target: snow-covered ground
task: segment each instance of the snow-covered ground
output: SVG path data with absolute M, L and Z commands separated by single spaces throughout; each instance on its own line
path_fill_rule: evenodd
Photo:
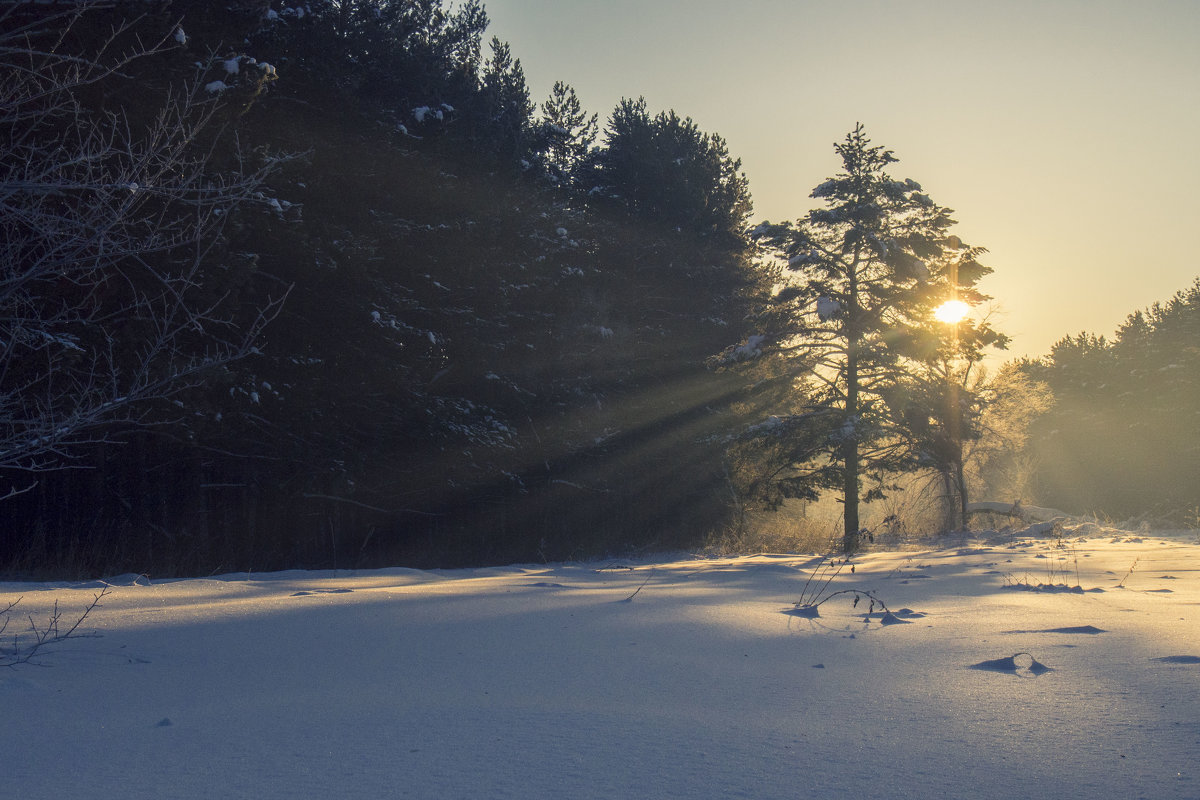
M 793 603 L 822 585 L 818 558 L 792 555 L 537 565 L 450 571 L 291 572 L 166 581 L 124 576 L 82 626 L 98 637 L 70 639 L 42 649 L 31 664 L 0 670 L 0 796 L 15 798 L 755 798 L 1199 798 L 1200 783 L 1200 540 L 1195 532 L 1121 534 L 1091 526 L 1072 530 L 1061 543 L 1009 534 L 946 542 L 937 548 L 860 555 L 821 591 L 868 590 L 902 622 L 883 626 L 869 599 L 840 594 L 820 605 L 818 618 L 798 616 Z M 66 618 L 92 600 L 100 585 L 0 583 L 0 608 L 21 597 L 17 610 L 41 621 L 58 600 Z M 1031 591 L 1040 584 L 1080 585 L 1085 592 Z M 6 647 L 28 618 L 10 622 Z

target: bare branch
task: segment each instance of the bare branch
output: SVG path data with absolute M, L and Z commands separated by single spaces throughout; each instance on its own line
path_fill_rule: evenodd
M 172 28 L 143 44 L 137 35 L 142 17 L 121 21 L 86 52 L 70 52 L 68 32 L 92 23 L 86 15 L 106 6 L 85 1 L 58 13 L 34 15 L 29 23 L 10 6 L 0 13 L 0 74 L 0 133 L 8 146 L 0 153 L 0 470 L 34 471 L 64 466 L 81 445 L 106 441 L 114 425 L 147 425 L 149 404 L 168 399 L 201 381 L 204 373 L 256 353 L 262 329 L 278 314 L 287 290 L 267 298 L 255 311 L 236 305 L 232 291 L 219 291 L 230 267 L 215 264 L 228 220 L 241 210 L 291 207 L 263 193 L 265 178 L 286 159 L 236 152 L 232 169 L 216 168 L 216 101 L 203 91 L 200 80 L 170 91 L 155 115 L 136 121 L 124 112 L 88 107 L 79 90 L 119 76 L 138 61 L 173 50 Z
M 13 667 L 30 662 L 44 647 L 70 639 L 94 635 L 79 633 L 79 628 L 95 609 L 100 605 L 100 601 L 111 593 L 111 588 L 105 585 L 66 630 L 62 630 L 60 623 L 63 614 L 56 599 L 48 620 L 40 626 L 32 615 L 28 617 L 29 627 L 25 634 L 15 634 L 8 644 L 0 644 L 0 667 Z M 4 634 L 8 628 L 12 612 L 20 602 L 19 598 L 0 611 L 0 634 Z

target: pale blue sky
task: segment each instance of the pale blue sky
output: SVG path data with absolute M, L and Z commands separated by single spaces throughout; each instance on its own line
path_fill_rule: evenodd
M 998 301 L 998 326 L 1013 336 L 1012 354 L 1042 355 L 1061 336 L 1085 330 L 1108 335 L 1132 311 L 1168 297 L 1200 275 L 1196 244 L 1200 221 L 1200 0 L 940 2 L 929 0 L 743 0 L 675 2 L 664 0 L 485 0 L 493 34 L 508 42 L 522 62 L 534 100 L 541 103 L 556 79 L 573 85 L 586 107 L 604 120 L 621 97 L 644 96 L 652 112 L 672 108 L 726 139 L 751 180 L 756 220 L 794 218 L 809 208 L 808 192 L 838 168 L 832 146 L 861 120 L 874 142 L 892 148 L 900 159 L 892 174 L 918 180 L 936 201 L 957 210 L 959 236 L 991 250 L 987 262 L 996 271 L 982 286 Z

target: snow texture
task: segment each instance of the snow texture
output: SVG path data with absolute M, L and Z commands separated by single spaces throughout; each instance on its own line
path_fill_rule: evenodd
M 835 300 L 825 296 L 822 296 L 817 299 L 816 306 L 816 310 L 819 318 L 823 321 L 827 321 L 833 318 L 841 308 L 841 304 Z
M 717 559 L 688 556 L 456 570 L 298 571 L 173 580 L 126 575 L 108 580 L 113 590 L 84 625 L 100 634 L 43 648 L 33 664 L 0 671 L 4 796 L 29 800 L 71 797 L 174 798 L 755 798 L 1156 798 L 1200 798 L 1200 641 L 1200 543 L 1195 532 L 1129 534 L 1096 528 L 1096 536 L 1046 540 L 1015 533 L 957 537 L 931 549 L 874 552 L 857 557 L 824 591 L 868 590 L 890 609 L 854 607 L 849 593 L 829 598 L 812 618 L 789 613 L 824 560 L 813 555 L 764 555 Z M 0 608 L 21 597 L 19 620 L 46 618 L 57 599 L 66 619 L 106 584 L 0 583 Z M 1097 592 L 1066 594 L 1001 592 L 1006 580 L 1048 581 L 1055 565 L 1069 564 L 1070 580 Z
M 418 123 L 424 122 L 427 117 L 433 117 L 439 120 L 444 120 L 444 110 L 448 109 L 453 110 L 444 104 L 440 109 L 434 109 L 428 106 L 423 106 L 417 107 L 412 110 L 412 114 Z
M 749 336 L 746 342 L 733 349 L 731 356 L 732 360 L 736 361 L 749 360 L 757 357 L 762 354 L 761 346 L 767 341 L 765 336 L 756 334 Z

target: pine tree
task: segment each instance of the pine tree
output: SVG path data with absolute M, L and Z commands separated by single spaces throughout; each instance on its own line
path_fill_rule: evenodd
M 986 374 L 979 368 L 988 348 L 1005 348 L 1009 338 L 993 329 L 987 319 L 972 320 L 965 311 L 990 299 L 976 288 L 976 283 L 993 270 L 978 262 L 985 249 L 966 245 L 956 236 L 946 236 L 941 255 L 927 263 L 934 291 L 926 295 L 914 319 L 925 322 L 915 329 L 914 347 L 907 353 L 911 362 L 908 373 L 892 400 L 894 408 L 900 412 L 919 467 L 930 467 L 941 476 L 947 508 L 946 530 L 967 526 L 969 497 L 965 468 L 973 444 L 983 434 L 982 415 L 992 393 L 986 383 Z
M 598 155 L 595 178 L 602 191 L 600 197 L 617 200 L 627 209 L 645 220 L 697 234 L 741 238 L 743 226 L 751 210 L 750 194 L 740 161 L 731 157 L 722 137 L 703 132 L 691 118 L 681 118 L 673 110 L 650 116 L 644 98 L 635 101 L 624 98 L 614 110 L 607 125 L 605 146 Z
M 804 414 L 780 421 L 778 429 L 804 443 L 795 447 L 791 492 L 805 493 L 817 488 L 839 488 L 844 504 L 843 548 L 850 553 L 858 548 L 860 533 L 859 502 L 882 496 L 888 474 L 917 468 L 921 429 L 936 412 L 927 398 L 921 413 L 915 415 L 911 383 L 921 364 L 973 352 L 963 347 L 997 342 L 994 334 L 962 340 L 945 350 L 932 323 L 932 308 L 955 293 L 966 303 L 980 299 L 970 288 L 987 270 L 974 259 L 980 250 L 968 248 L 947 232 L 954 223 L 950 210 L 935 204 L 914 180 L 894 180 L 884 170 L 897 160 L 891 151 L 871 144 L 860 124 L 836 148 L 844 171 L 816 187 L 810 196 L 824 202 L 795 223 L 759 225 L 754 237 L 785 260 L 792 275 L 765 314 L 762 348 L 771 343 L 810 395 Z M 863 495 L 863 483 L 872 477 L 874 485 Z
M 520 60 L 513 58 L 509 45 L 493 37 L 491 44 L 492 53 L 480 77 L 480 91 L 482 118 L 479 122 L 476 133 L 485 160 L 492 167 L 514 167 L 528 154 L 531 143 L 531 122 L 534 106 L 531 101 Z
M 1045 358 L 1022 364 L 1024 373 L 1049 385 L 1055 399 L 1054 407 L 1034 423 L 1038 433 L 1030 449 L 1041 465 L 1036 477 L 1042 503 L 1072 510 L 1131 517 L 1152 512 L 1181 522 L 1196 514 L 1195 486 L 1200 474 L 1200 346 L 1200 284 L 1199 280 L 1167 301 L 1131 314 L 1111 339 L 1086 332 L 1060 339 Z
M 598 135 L 598 118 L 595 113 L 589 118 L 584 111 L 574 89 L 562 81 L 556 81 L 550 96 L 541 106 L 541 114 L 537 127 L 539 141 L 538 146 L 542 153 L 548 173 L 555 182 L 564 185 L 571 183 L 586 160 Z

